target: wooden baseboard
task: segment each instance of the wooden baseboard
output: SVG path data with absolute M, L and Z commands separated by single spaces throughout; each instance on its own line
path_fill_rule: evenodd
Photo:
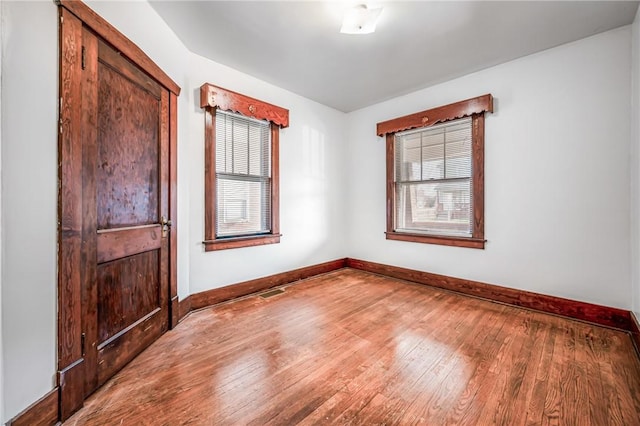
M 603 306 L 520 290 L 452 277 L 387 265 L 355 259 L 347 258 L 346 266 L 352 268 L 444 289 L 480 298 L 526 308 L 616 328 L 626 331 L 631 331 L 632 324 L 630 312 L 622 309 Z
M 199 309 L 219 303 L 289 283 L 339 269 L 344 268 L 346 263 L 346 258 L 336 260 L 297 269 L 265 277 L 239 283 L 198 293 L 193 294 L 189 296 L 191 310 Z
M 633 311 L 630 312 L 631 322 L 631 328 L 630 332 L 638 357 L 640 357 L 640 322 L 636 316 Z
M 179 315 L 178 320 L 179 322 L 183 320 L 186 316 L 192 309 L 191 304 L 191 296 L 188 296 L 184 299 L 179 301 L 178 308 Z
M 7 422 L 7 426 L 49 426 L 58 424 L 59 414 L 58 408 L 59 394 L 59 388 L 57 386 L 37 401 Z

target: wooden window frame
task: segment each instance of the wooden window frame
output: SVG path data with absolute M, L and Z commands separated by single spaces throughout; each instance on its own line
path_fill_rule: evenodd
M 493 98 L 491 94 L 481 96 L 397 118 L 377 123 L 377 136 L 386 137 L 386 239 L 394 240 L 481 249 L 485 247 L 484 223 L 484 112 L 493 112 Z M 430 234 L 395 232 L 395 183 L 394 178 L 395 158 L 394 145 L 396 133 L 417 128 L 426 128 L 436 124 L 458 119 L 466 117 L 472 117 L 472 152 L 473 210 L 472 237 L 449 236 Z
M 206 251 L 211 251 L 279 243 L 281 238 L 279 223 L 279 129 L 289 127 L 289 110 L 210 84 L 205 82 L 200 89 L 200 105 L 205 111 L 205 234 L 203 244 Z M 271 151 L 271 231 L 266 234 L 246 236 L 217 238 L 215 233 L 216 215 L 216 175 L 215 122 L 217 109 L 234 112 L 242 115 L 260 120 L 266 120 L 270 123 Z

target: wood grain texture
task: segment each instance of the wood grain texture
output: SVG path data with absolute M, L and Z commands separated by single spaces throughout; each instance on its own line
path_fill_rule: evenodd
M 493 112 L 493 98 L 491 94 L 488 94 L 458 102 L 430 109 L 405 116 L 377 123 L 377 135 L 381 136 L 415 128 L 431 126 L 441 122 L 487 112 Z
M 626 331 L 631 331 L 631 321 L 630 312 L 625 310 L 582 302 L 484 283 L 420 271 L 355 259 L 348 258 L 346 262 L 347 267 L 427 285 L 515 306 L 527 308 L 606 326 L 613 327 Z
M 180 87 L 145 54 L 141 49 L 80 0 L 57 0 L 58 4 L 76 16 L 95 32 L 99 36 L 118 49 L 122 54 L 136 64 L 157 81 L 176 95 L 180 95 Z
M 222 110 L 236 112 L 248 117 L 252 117 L 261 120 L 266 120 L 282 128 L 289 127 L 289 112 L 288 110 L 242 94 L 207 83 L 200 87 L 200 107 L 214 110 L 218 108 Z
M 483 239 L 469 238 L 453 237 L 429 235 L 400 232 L 386 232 L 386 239 L 391 240 L 443 245 L 468 248 L 483 249 L 486 241 Z
M 59 409 L 60 418 L 63 422 L 75 412 L 82 407 L 84 399 L 86 395 L 85 388 L 85 370 L 87 366 L 82 357 L 70 365 L 57 372 L 57 380 L 60 391 L 60 398 Z
M 127 327 L 119 333 L 102 343 L 98 347 L 98 353 L 100 361 L 98 365 L 98 379 L 101 386 L 118 371 L 125 366 L 141 352 L 155 341 L 166 331 L 167 319 L 163 316 L 160 308 L 157 308 Z
M 77 364 L 82 357 L 81 338 L 81 272 L 77 265 L 81 262 L 82 250 L 82 137 L 81 130 L 82 114 L 81 107 L 82 103 L 81 80 L 82 22 L 65 9 L 59 9 L 60 17 L 60 97 L 58 153 L 59 162 L 58 221 L 58 331 L 58 377 L 64 377 L 63 372 Z M 71 375 L 65 387 L 60 382 L 61 414 L 71 413 L 81 407 L 84 396 L 84 384 L 82 375 Z M 80 379 L 76 384 L 72 379 Z
M 176 94 L 170 92 L 169 101 L 169 159 L 170 163 L 169 168 L 169 218 L 172 223 L 169 236 L 169 273 L 170 277 L 169 290 L 169 297 L 171 301 L 170 308 L 170 320 L 169 328 L 173 328 L 178 324 L 179 316 L 177 282 L 178 265 L 177 261 L 178 243 L 178 218 L 177 214 L 178 192 L 177 188 L 178 172 L 177 120 L 178 101 Z
M 571 425 L 640 424 L 640 363 L 625 332 L 488 301 L 352 269 L 343 269 L 285 287 L 285 293 L 270 298 L 250 297 L 190 314 L 173 332 L 164 335 L 88 400 L 85 407 L 68 421 L 67 425 L 122 424 L 363 425 L 527 425 L 562 424 Z
M 98 305 L 98 345 L 114 336 L 133 323 L 160 307 L 160 294 L 161 288 L 159 272 L 159 250 L 153 250 L 126 257 L 98 265 L 97 271 Z
M 84 398 L 93 392 L 98 386 L 96 341 L 98 332 L 97 325 L 97 304 L 98 290 L 96 285 L 97 277 L 96 258 L 100 257 L 98 243 L 97 228 L 96 185 L 98 141 L 98 130 L 96 124 L 98 120 L 98 67 L 99 41 L 95 35 L 83 27 L 83 45 L 85 52 L 85 68 L 82 73 L 82 139 L 82 251 L 81 266 L 75 265 L 81 271 L 82 283 L 81 295 L 82 305 L 82 332 L 84 336 L 83 352 L 84 386 Z M 78 370 L 75 374 L 69 375 L 69 379 L 82 376 L 82 371 Z M 64 412 L 64 420 L 72 413 Z
M 216 162 L 215 158 L 216 152 L 216 133 L 215 129 L 216 121 L 216 117 L 215 108 L 205 108 L 205 148 L 204 167 L 205 189 L 204 199 L 205 205 L 204 212 L 205 210 L 205 234 L 204 238 L 205 242 L 205 250 L 207 249 L 207 245 L 206 241 L 215 241 L 216 235 L 215 225 L 216 223 L 216 211 L 215 204 L 217 199 L 216 192 Z
M 192 309 L 191 302 L 191 298 L 192 297 L 188 296 L 184 299 L 179 301 L 178 312 L 179 310 L 179 317 L 178 321 L 182 321 L 191 311 Z
M 472 236 L 471 240 L 482 241 L 482 248 L 484 248 L 484 193 L 485 189 L 484 180 L 485 173 L 484 168 L 485 134 L 485 118 L 484 113 L 477 113 L 472 115 L 472 167 L 473 175 L 472 179 L 473 191 L 472 197 L 473 205 L 473 217 Z
M 158 167 L 160 130 L 160 100 L 123 75 L 120 69 L 113 69 L 100 63 L 98 73 L 98 150 L 96 182 L 97 192 L 98 229 L 144 225 L 157 223 L 159 218 L 160 174 Z M 127 63 L 122 65 L 132 69 L 137 68 Z
M 251 236 L 231 238 L 208 240 L 203 241 L 205 251 L 211 251 L 232 249 L 239 248 L 273 244 L 279 243 L 281 235 L 266 234 L 266 235 Z
M 279 129 L 276 123 L 272 122 L 270 126 L 271 140 L 271 191 L 271 234 L 278 237 L 274 243 L 279 243 L 280 233 L 280 186 L 279 147 Z
M 99 149 L 98 138 L 104 139 L 106 133 L 119 133 L 116 138 L 120 141 L 135 132 L 123 131 L 120 123 L 131 128 L 131 118 L 138 122 L 141 115 L 148 118 L 147 126 L 160 133 L 160 144 L 156 141 L 149 147 L 159 147 L 164 162 L 168 164 L 169 120 L 169 92 L 173 94 L 174 101 L 180 90 L 141 50 L 81 2 L 61 0 L 60 5 L 60 72 L 59 189 L 58 318 L 58 379 L 60 394 L 60 416 L 64 420 L 82 405 L 83 398 L 99 385 L 97 365 L 100 361 L 97 349 L 97 292 L 96 277 L 97 241 L 96 226 L 98 211 L 104 227 L 137 224 L 139 210 L 133 214 L 135 220 L 118 222 L 123 217 L 117 207 L 142 194 L 161 192 L 161 199 L 155 200 L 151 194 L 149 205 L 156 210 L 154 217 L 146 216 L 141 222 L 157 223 L 161 208 L 164 216 L 169 216 L 168 198 L 169 184 L 163 181 L 158 189 L 137 185 L 142 180 L 158 176 L 167 181 L 169 165 L 154 171 L 120 157 L 112 162 L 144 175 L 129 182 L 122 177 L 125 173 L 109 175 L 124 185 L 105 185 L 105 175 L 96 176 L 97 165 L 103 173 L 109 166 L 108 161 L 97 161 Z M 159 272 L 163 290 L 159 297 L 165 309 L 169 304 L 169 262 L 162 262 Z M 108 146 L 123 154 L 134 146 L 140 135 L 136 134 L 133 143 L 118 144 L 111 140 Z M 112 201 L 95 206 L 96 187 L 109 192 L 105 197 Z M 158 330 L 165 330 L 169 321 L 169 310 L 164 309 L 158 320 Z M 119 105 L 103 105 L 115 91 L 120 97 Z M 130 355 L 118 354 L 108 360 L 129 359 L 142 349 L 134 348 Z M 133 110 L 121 107 L 131 96 L 139 101 Z M 148 159 L 149 149 L 141 153 L 133 152 L 136 161 Z M 136 342 L 131 338 L 117 348 L 125 351 Z M 166 242 L 160 249 L 168 259 L 168 246 Z M 96 114 L 99 109 L 112 111 L 111 115 Z M 147 336 L 137 337 L 137 343 L 148 340 Z M 110 210 L 108 204 L 115 200 L 116 209 Z M 104 157 L 118 157 L 110 150 Z M 127 249 L 118 254 L 132 255 Z M 112 371 L 122 367 L 110 365 Z M 117 193 L 124 186 L 126 191 Z M 96 177 L 102 180 L 96 185 Z M 137 199 L 132 203 L 140 206 Z M 102 93 L 98 93 L 102 83 Z
M 634 313 L 635 312 L 630 312 L 631 321 L 630 322 L 630 330 L 631 336 L 639 358 L 640 358 L 640 322 Z
M 97 234 L 97 262 L 101 263 L 110 261 L 145 251 L 156 250 L 161 247 L 162 230 L 160 225 L 155 225 L 144 227 L 113 231 L 101 232 Z
M 58 411 L 59 388 L 56 387 L 20 413 L 7 422 L 7 426 L 51 426 L 56 424 L 59 418 Z
M 339 269 L 345 266 L 345 259 L 336 260 L 297 269 L 265 277 L 248 281 L 189 295 L 191 309 L 198 309 L 257 292 L 314 276 Z

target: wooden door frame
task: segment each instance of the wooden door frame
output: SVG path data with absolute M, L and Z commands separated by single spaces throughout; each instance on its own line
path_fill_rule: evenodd
M 65 420 L 82 407 L 84 399 L 84 361 L 82 327 L 82 282 L 81 269 L 77 266 L 83 264 L 82 159 L 82 147 L 81 130 L 83 117 L 81 85 L 83 60 L 82 35 L 83 27 L 88 28 L 135 64 L 169 91 L 169 212 L 172 228 L 169 237 L 169 327 L 173 328 L 178 321 L 177 272 L 177 97 L 180 93 L 180 87 L 166 74 L 136 45 L 81 1 L 71 0 L 59 0 L 59 48 L 60 56 L 58 158 L 59 165 L 58 212 L 58 359 L 59 411 L 61 420 Z

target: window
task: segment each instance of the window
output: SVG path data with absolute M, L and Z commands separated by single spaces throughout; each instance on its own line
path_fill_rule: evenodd
M 207 251 L 277 243 L 280 241 L 279 224 L 279 175 L 278 165 L 279 127 L 288 127 L 288 110 L 206 83 L 201 88 L 201 105 L 205 110 L 205 235 L 204 246 Z
M 484 112 L 493 110 L 493 99 L 491 94 L 424 111 L 377 124 L 378 136 L 387 136 L 387 239 L 477 248 L 484 248 Z

